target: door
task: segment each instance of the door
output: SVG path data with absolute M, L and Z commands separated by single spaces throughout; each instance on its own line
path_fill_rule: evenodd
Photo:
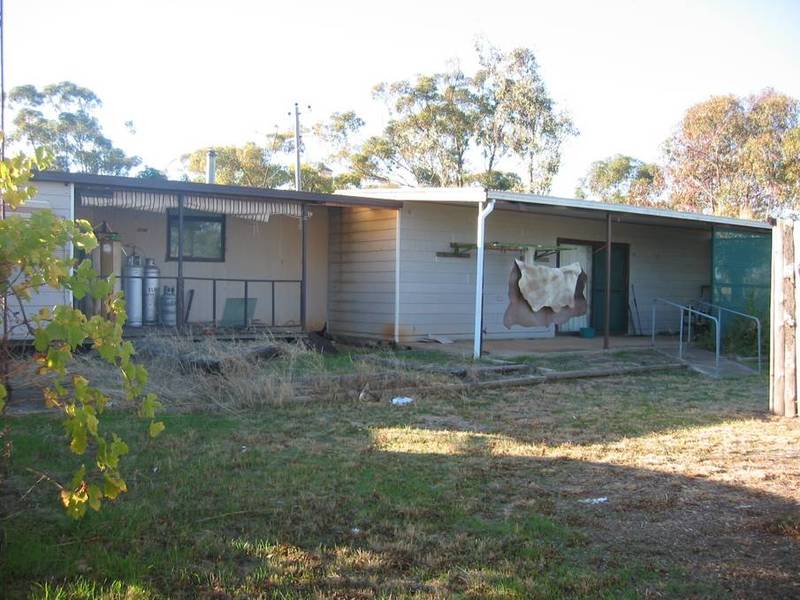
M 628 281 L 629 257 L 628 246 L 623 244 L 612 244 L 611 257 L 610 327 L 610 332 L 614 334 L 623 334 L 628 332 L 628 298 L 627 289 Z M 605 330 L 606 272 L 606 250 L 603 246 L 595 253 L 592 267 L 591 296 L 591 320 L 592 326 L 599 334 Z
M 560 251 L 558 263 L 561 267 L 578 262 L 587 276 L 591 276 L 592 272 L 593 256 L 593 248 L 592 244 L 586 243 L 571 243 L 565 243 L 566 249 Z M 592 296 L 590 284 L 584 290 L 588 308 L 586 314 L 574 317 L 570 319 L 565 323 L 559 326 L 559 332 L 578 332 L 581 328 L 589 326 L 592 312 L 591 309 L 591 302 Z

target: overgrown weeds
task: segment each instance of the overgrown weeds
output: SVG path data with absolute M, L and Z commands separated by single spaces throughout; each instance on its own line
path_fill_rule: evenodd
M 212 337 L 196 340 L 181 336 L 154 336 L 146 337 L 137 342 L 137 355 L 149 371 L 149 387 L 168 408 L 176 410 L 237 410 L 307 401 L 380 401 L 392 391 L 434 386 L 447 380 L 447 375 L 420 372 L 404 368 L 400 365 L 393 367 L 352 359 L 359 350 L 346 348 L 340 354 L 323 354 L 297 341 L 280 340 L 266 335 L 245 340 L 222 340 Z M 78 358 L 76 368 L 89 377 L 118 402 L 124 402 L 121 388 L 113 383 L 110 368 L 90 354 Z

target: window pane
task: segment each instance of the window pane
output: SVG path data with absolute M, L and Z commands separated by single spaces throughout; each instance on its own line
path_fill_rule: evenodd
M 223 245 L 223 222 L 218 219 L 206 220 L 193 218 L 184 220 L 184 258 L 189 259 L 224 260 Z M 170 258 L 177 258 L 178 252 L 178 218 L 170 217 Z

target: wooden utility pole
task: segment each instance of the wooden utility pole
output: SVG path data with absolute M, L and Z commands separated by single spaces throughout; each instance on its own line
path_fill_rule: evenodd
M 770 399 L 769 408 L 772 413 L 781 416 L 794 417 L 798 416 L 798 363 L 800 359 L 797 342 L 798 320 L 800 304 L 800 295 L 798 269 L 800 265 L 800 228 L 794 220 L 778 219 L 773 226 L 772 235 L 772 271 L 770 317 Z

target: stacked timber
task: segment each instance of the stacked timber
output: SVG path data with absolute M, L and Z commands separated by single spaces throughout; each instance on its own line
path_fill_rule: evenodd
M 798 417 L 798 367 L 800 356 L 797 340 L 798 309 L 800 305 L 800 276 L 797 271 L 800 266 L 800 228 L 795 220 L 785 219 L 778 219 L 774 222 L 772 236 L 772 261 L 770 327 L 770 411 L 778 416 Z

